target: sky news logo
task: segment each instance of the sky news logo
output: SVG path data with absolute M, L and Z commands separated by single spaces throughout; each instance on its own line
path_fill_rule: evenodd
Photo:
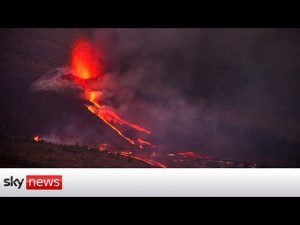
M 62 176 L 60 175 L 27 175 L 26 178 L 26 190 L 62 190 Z M 8 187 L 20 189 L 23 187 L 25 178 L 20 179 L 12 176 L 4 179 L 4 187 Z

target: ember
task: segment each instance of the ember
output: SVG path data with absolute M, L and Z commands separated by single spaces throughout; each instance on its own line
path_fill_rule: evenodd
M 42 140 L 43 139 L 39 136 L 34 136 L 33 139 L 35 142 L 41 142 Z
M 204 155 L 203 155 L 193 152 L 190 151 L 188 152 L 177 153 L 178 155 L 183 157 L 190 158 L 200 158 L 207 159 L 211 159 L 211 157 Z
M 99 151 L 102 152 L 107 150 L 108 146 L 108 144 L 100 144 L 98 148 Z

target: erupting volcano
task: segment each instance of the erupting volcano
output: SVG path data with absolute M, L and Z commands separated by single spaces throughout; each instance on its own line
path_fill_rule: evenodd
M 150 130 L 132 121 L 128 121 L 121 117 L 127 115 L 123 108 L 133 110 L 127 104 L 127 99 L 123 98 L 122 94 L 126 93 L 126 85 L 120 85 L 115 74 L 111 74 L 104 63 L 104 55 L 89 41 L 85 39 L 80 39 L 75 42 L 71 52 L 69 65 L 50 72 L 35 82 L 34 87 L 49 91 L 53 90 L 62 93 L 75 93 L 75 99 L 72 105 L 76 105 L 76 109 L 80 107 L 82 113 L 91 119 L 87 126 L 87 131 L 83 134 L 89 137 L 82 140 L 78 139 L 80 144 L 86 145 L 87 150 L 93 149 L 93 154 L 105 155 L 110 158 L 116 157 L 120 157 L 128 163 L 135 163 L 152 167 L 160 167 L 160 168 L 173 167 L 247 167 L 252 165 L 221 160 L 217 160 L 206 155 L 202 155 L 197 152 L 190 151 L 174 153 L 179 150 L 171 146 L 166 145 L 151 134 Z M 49 142 L 61 144 L 59 140 L 63 140 L 64 144 L 68 144 L 58 133 L 58 141 L 50 135 L 43 135 L 43 140 L 38 136 L 34 136 L 34 141 L 39 143 L 40 146 Z M 95 132 L 90 132 L 89 128 L 91 124 L 93 129 L 109 127 L 113 136 L 100 129 Z M 65 133 L 72 133 L 72 127 L 67 127 Z M 158 147 L 151 143 L 153 139 L 160 143 Z M 75 138 L 77 138 L 78 131 L 73 132 L 76 133 Z M 114 164 L 114 166 L 118 166 L 120 162 Z M 53 135 L 57 137 L 55 130 Z M 68 101 L 69 97 L 62 102 Z
M 140 133 L 146 134 L 150 134 L 150 131 L 140 126 L 122 119 L 113 109 L 112 107 L 102 104 L 101 100 L 101 90 L 95 90 L 91 86 L 91 82 L 100 80 L 104 75 L 101 64 L 100 56 L 98 52 L 94 46 L 90 42 L 86 40 L 81 39 L 76 42 L 72 51 L 71 58 L 71 73 L 73 76 L 75 82 L 84 92 L 85 99 L 91 103 L 86 106 L 89 111 L 94 114 L 99 118 L 106 124 L 115 132 L 129 143 L 138 147 L 142 150 L 146 146 L 155 147 L 149 142 L 144 140 L 139 137 L 135 139 L 129 137 L 122 131 L 116 126 L 126 126 Z

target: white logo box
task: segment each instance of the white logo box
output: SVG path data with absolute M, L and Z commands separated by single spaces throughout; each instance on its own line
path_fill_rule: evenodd
M 300 196 L 300 169 L 260 169 L 256 168 L 250 169 L 161 169 L 83 169 L 73 169 L 0 169 L 0 196 L 81 196 L 120 197 L 133 197 L 144 196 L 149 197 L 153 196 L 158 197 L 191 197 L 195 196 L 204 197 L 240 197 L 287 196 Z M 25 186 L 20 189 L 4 186 L 4 179 L 11 176 L 25 179 L 26 175 L 62 175 L 63 186 L 62 190 L 26 190 Z

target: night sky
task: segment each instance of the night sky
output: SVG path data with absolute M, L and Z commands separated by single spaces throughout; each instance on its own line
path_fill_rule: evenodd
M 0 133 L 6 135 L 31 136 L 35 134 L 41 134 L 59 137 L 67 143 L 88 142 L 95 138 L 100 142 L 109 142 L 116 139 L 108 128 L 88 113 L 82 105 L 82 100 L 74 90 L 56 91 L 33 90 L 32 85 L 51 71 L 69 65 L 71 48 L 74 41 L 81 37 L 89 38 L 99 50 L 105 74 L 106 87 L 111 90 L 113 100 L 109 103 L 125 118 L 152 130 L 151 141 L 161 146 L 177 151 L 194 151 L 220 158 L 262 163 L 274 166 L 300 167 L 300 29 L 217 29 L 206 28 L 204 29 L 0 29 Z

